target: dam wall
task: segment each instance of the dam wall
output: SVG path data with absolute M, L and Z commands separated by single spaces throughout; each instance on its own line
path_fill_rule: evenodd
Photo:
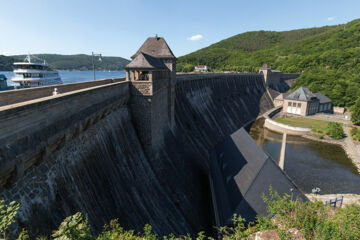
M 174 114 L 175 118 L 175 126 L 162 131 L 164 140 L 158 144 L 157 151 L 149 155 L 145 149 L 144 142 L 134 122 L 137 116 L 131 108 L 131 94 L 129 81 L 115 82 L 68 92 L 60 91 L 60 95 L 47 97 L 0 107 L 0 164 L 1 198 L 20 202 L 21 206 L 18 217 L 18 228 L 26 226 L 32 235 L 47 234 L 58 226 L 65 217 L 80 211 L 87 214 L 93 231 L 98 231 L 112 219 L 118 218 L 122 227 L 140 231 L 146 223 L 150 223 L 158 234 L 167 234 L 171 232 L 176 234 L 195 233 L 204 230 L 208 232 L 213 231 L 213 226 L 223 224 L 227 220 L 216 217 L 221 210 L 215 203 L 213 178 L 210 154 L 213 148 L 231 134 L 273 107 L 261 74 L 207 74 L 205 75 L 180 75 L 176 77 Z M 163 106 L 151 111 L 163 111 L 168 114 Z
M 8 91 L 0 91 L 0 106 L 3 106 L 23 102 L 45 97 L 51 96 L 54 88 L 57 88 L 59 93 L 65 93 L 82 89 L 118 82 L 126 80 L 123 78 L 117 78 L 113 79 L 107 79 L 91 81 L 76 83 L 63 84 L 57 85 L 47 86 L 32 88 L 27 88 Z
M 12 105 L 0 107 L 1 139 L 0 159 L 1 169 L 1 198 L 10 201 L 16 201 L 21 204 L 16 228 L 27 227 L 32 236 L 51 233 L 61 222 L 66 217 L 80 211 L 88 216 L 93 231 L 98 231 L 112 219 L 119 218 L 122 226 L 139 230 L 147 223 L 153 224 L 155 232 L 165 233 L 172 231 L 179 234 L 191 230 L 182 214 L 168 196 L 157 179 L 145 155 L 140 141 L 133 126 L 128 104 L 130 94 L 128 82 L 120 82 L 80 90 Z
M 211 170 L 213 165 L 210 159 L 210 152 L 216 145 L 238 129 L 253 121 L 260 115 L 274 106 L 267 93 L 262 76 L 258 74 L 201 74 L 197 75 L 178 75 L 175 90 L 175 115 L 176 129 L 166 137 L 166 143 L 151 161 L 153 169 L 172 199 L 183 213 L 189 224 L 197 229 L 202 229 L 206 226 L 217 226 L 225 224 L 225 219 L 216 218 L 217 213 L 223 209 L 215 209 L 214 204 L 215 199 L 210 190 L 216 188 Z M 201 214 L 194 213 L 195 208 Z
M 195 149 L 202 155 L 206 156 L 209 149 L 229 135 L 246 124 L 256 119 L 257 117 L 273 107 L 273 103 L 267 93 L 262 74 L 217 74 L 212 75 L 200 74 L 198 75 L 182 75 L 177 77 L 176 91 L 175 112 L 176 125 L 188 139 L 184 141 L 193 144 Z

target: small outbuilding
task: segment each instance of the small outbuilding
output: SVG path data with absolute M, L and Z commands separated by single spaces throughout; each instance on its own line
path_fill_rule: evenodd
M 332 101 L 321 93 L 312 93 L 308 88 L 304 87 L 300 87 L 295 91 L 284 98 L 283 103 L 283 112 L 304 116 L 311 115 L 321 112 L 331 113 L 333 112 L 332 107 Z

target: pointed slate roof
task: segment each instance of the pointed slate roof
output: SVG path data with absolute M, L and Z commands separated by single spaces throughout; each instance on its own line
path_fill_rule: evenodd
M 143 53 L 147 54 L 153 57 L 160 58 L 176 58 L 167 44 L 164 38 L 155 36 L 156 37 L 149 37 L 143 44 L 140 48 L 131 58 L 133 59 L 142 52 Z
M 158 59 L 141 52 L 129 63 L 129 64 L 125 66 L 126 70 L 127 68 L 144 69 L 164 69 L 166 70 L 167 68 L 164 63 L 160 60 Z
M 324 95 L 320 93 L 315 93 L 316 97 L 319 99 L 320 103 L 327 103 L 332 102 L 329 98 Z
M 300 87 L 295 91 L 284 98 L 286 99 L 295 100 L 304 101 L 308 101 L 314 98 L 316 98 L 318 97 L 307 88 L 305 87 Z

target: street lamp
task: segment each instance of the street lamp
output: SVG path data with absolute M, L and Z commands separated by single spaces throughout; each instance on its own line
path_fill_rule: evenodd
M 102 55 L 100 54 L 95 54 L 93 51 L 92 53 L 92 58 L 93 72 L 93 80 L 95 80 L 95 66 L 94 57 L 99 57 L 99 59 L 98 59 L 101 63 L 102 59 Z

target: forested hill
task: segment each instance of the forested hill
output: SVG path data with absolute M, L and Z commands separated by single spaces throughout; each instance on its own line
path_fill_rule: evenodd
M 283 72 L 298 72 L 302 71 L 301 77 L 292 85 L 292 90 L 301 86 L 307 86 L 314 92 L 321 92 L 331 98 L 336 105 L 343 106 L 351 106 L 360 95 L 360 18 L 346 24 L 340 25 L 280 32 L 265 31 L 249 32 L 237 35 L 190 54 L 183 56 L 178 59 L 178 65 L 177 70 L 182 71 L 191 69 L 193 65 L 202 64 L 208 65 L 213 70 L 232 70 L 253 72 L 257 72 L 259 67 L 266 62 L 271 68 L 280 70 Z
M 0 71 L 12 71 L 12 65 L 14 61 L 15 60 L 11 57 L 7 57 L 7 56 L 0 55 Z
M 47 54 L 35 54 L 31 56 L 37 57 L 46 61 L 52 68 L 60 70 L 92 70 L 93 66 L 92 65 L 92 56 L 83 54 L 75 55 L 69 55 Z M 103 56 L 101 63 L 98 57 L 94 57 L 96 69 L 101 70 L 122 70 L 129 62 L 129 60 L 119 57 L 107 57 Z M 26 56 L 24 55 L 17 55 L 10 57 L 18 61 L 23 61 Z M 2 66 L 1 57 L 0 60 L 0 70 Z M 9 56 L 5 58 L 10 58 Z

